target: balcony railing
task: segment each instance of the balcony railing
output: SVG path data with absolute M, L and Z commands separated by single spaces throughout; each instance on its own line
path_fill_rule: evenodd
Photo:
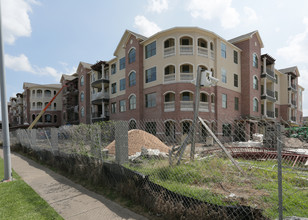
M 275 98 L 275 92 L 271 90 L 267 89 L 266 92 L 267 94 L 266 95 L 271 97 L 274 98 Z
M 92 112 L 92 118 L 104 118 L 109 117 L 109 111 L 105 111 L 104 114 L 101 112 Z
M 200 102 L 199 105 L 199 111 L 202 112 L 209 112 L 209 103 L 207 102 Z
M 272 111 L 267 111 L 267 117 L 274 118 L 275 117 L 275 113 Z
M 180 55 L 193 55 L 193 45 L 181 45 L 180 48 Z
M 109 94 L 105 92 L 100 92 L 92 94 L 91 100 L 94 101 L 92 100 L 103 99 L 109 99 Z
M 291 84 L 291 89 L 295 90 L 296 92 L 297 89 L 295 84 Z
M 175 55 L 175 48 L 173 45 L 172 47 L 164 48 L 164 57 L 167 57 Z
M 272 77 L 275 78 L 274 72 L 272 70 L 268 68 L 266 68 L 266 73 Z
M 193 101 L 180 101 L 180 110 L 183 111 L 193 111 Z
M 296 101 L 295 100 L 291 100 L 291 104 L 295 106 L 296 106 Z
M 296 122 L 296 116 L 291 116 L 291 121 Z
M 198 45 L 198 55 L 204 56 L 208 57 L 208 49 L 203 47 L 199 47 Z
M 164 112 L 168 112 L 175 111 L 175 101 L 172 101 L 168 102 L 164 102 Z
M 175 81 L 175 73 L 171 74 L 165 74 L 164 77 L 164 82 L 170 82 Z
M 180 73 L 180 80 L 185 80 L 183 81 L 189 80 L 193 80 L 193 73 Z

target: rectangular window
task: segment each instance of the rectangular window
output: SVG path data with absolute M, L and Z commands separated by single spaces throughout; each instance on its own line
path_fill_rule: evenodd
M 234 63 L 237 64 L 238 64 L 238 52 L 234 50 Z
M 279 75 L 275 74 L 275 83 L 278 84 L 278 76 Z
M 119 62 L 120 62 L 119 69 L 121 70 L 125 68 L 125 57 L 121 58 Z
M 226 70 L 222 68 L 221 71 L 221 75 L 222 81 L 223 83 L 227 83 L 227 75 Z
M 117 92 L 117 88 L 116 83 L 112 83 L 111 88 L 111 93 L 114 94 Z
M 125 90 L 125 78 L 124 78 L 120 80 L 120 91 Z
M 227 95 L 226 94 L 222 94 L 222 108 L 227 108 Z
M 278 100 L 278 91 L 275 91 L 275 96 L 277 102 Z
M 277 119 L 278 115 L 278 108 L 275 108 L 275 116 Z
M 121 112 L 125 112 L 126 110 L 126 101 L 124 100 L 120 100 L 119 105 L 120 103 L 120 107 L 119 111 Z
M 153 67 L 147 70 L 146 71 L 146 78 L 145 76 L 146 80 L 146 83 L 148 83 L 156 80 L 156 67 Z
M 223 136 L 231 136 L 232 131 L 232 127 L 231 124 L 223 124 L 222 126 Z
M 156 93 L 152 93 L 150 94 L 146 94 L 145 96 L 146 108 L 155 107 L 156 105 Z
M 239 99 L 240 98 L 236 97 L 234 99 L 234 105 L 235 103 L 234 107 L 237 112 L 239 109 Z
M 111 112 L 112 114 L 116 113 L 116 103 L 114 102 L 115 103 L 111 103 Z
M 115 63 L 111 65 L 111 74 L 115 74 L 116 72 L 116 64 Z
M 156 41 L 155 41 L 151 43 L 146 46 L 145 47 L 145 58 L 148 58 L 153 56 L 156 55 Z
M 151 134 L 156 135 L 157 130 L 156 127 L 156 122 L 146 122 L 145 125 L 145 131 Z
M 236 74 L 234 74 L 234 87 L 238 87 L 238 75 Z
M 226 58 L 226 43 L 225 45 L 222 41 L 221 44 L 221 56 L 224 58 Z

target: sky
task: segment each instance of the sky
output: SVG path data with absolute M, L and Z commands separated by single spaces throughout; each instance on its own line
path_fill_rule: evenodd
M 304 116 L 308 116 L 308 100 L 304 101 L 308 95 L 308 0 L 289 1 L 285 0 L 244 0 L 122 0 L 64 0 L 1 0 L 2 27 L 4 46 L 4 56 L 6 79 L 7 99 L 23 91 L 22 87 L 24 82 L 40 83 L 44 84 L 51 83 L 59 83 L 61 75 L 74 73 L 80 61 L 95 63 L 100 60 L 109 60 L 113 58 L 113 54 L 123 34 L 127 29 L 146 36 L 150 36 L 159 31 L 178 26 L 189 26 L 198 27 L 212 31 L 227 40 L 258 29 L 264 44 L 263 53 L 267 53 L 276 59 L 276 70 L 296 65 L 301 75 L 299 84 L 306 88 L 303 98 Z

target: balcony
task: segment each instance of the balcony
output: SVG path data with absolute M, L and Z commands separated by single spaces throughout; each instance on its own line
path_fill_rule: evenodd
M 101 104 L 103 100 L 104 101 L 108 101 L 109 99 L 109 93 L 105 92 L 102 91 L 102 92 L 95 93 L 91 95 L 91 98 L 92 104 Z
M 173 45 L 172 47 L 164 48 L 164 57 L 174 56 L 175 54 L 175 48 Z
M 267 117 L 272 118 L 276 117 L 275 116 L 275 113 L 272 111 L 267 111 L 266 114 L 267 112 Z
M 181 45 L 180 48 L 180 55 L 193 55 L 193 45 Z
M 293 92 L 297 92 L 297 88 L 295 84 L 290 84 L 290 87 L 289 85 L 288 90 L 292 90 Z
M 109 118 L 109 111 L 105 111 L 104 113 L 100 112 L 92 112 L 92 121 L 95 122 L 95 121 L 108 120 Z
M 175 111 L 175 101 L 172 101 L 168 102 L 164 102 L 164 112 L 170 112 Z
M 107 74 L 104 74 L 104 75 L 100 73 L 97 76 L 93 77 L 92 78 L 91 86 L 96 88 L 100 88 L 102 87 L 102 83 L 109 83 L 109 78 Z
M 270 69 L 268 68 L 266 68 L 266 72 L 264 74 L 263 69 L 263 65 L 261 68 L 261 78 L 265 78 L 265 77 L 273 82 L 274 82 L 276 81 L 274 72 Z
M 199 111 L 202 112 L 209 112 L 209 103 L 207 102 L 200 102 L 199 105 Z
M 180 110 L 183 111 L 193 111 L 193 101 L 180 101 Z
M 295 108 L 296 106 L 296 101 L 295 100 L 291 100 L 291 106 L 292 104 Z
M 166 83 L 167 82 L 171 82 L 175 81 L 175 74 L 168 74 L 164 75 L 164 82 Z
M 208 49 L 207 48 L 198 46 L 198 55 L 208 57 Z
M 266 94 L 263 94 L 263 90 L 261 90 L 261 97 L 262 101 L 264 99 L 266 99 L 272 102 L 276 102 L 275 92 L 271 90 L 267 89 L 266 92 Z
M 189 81 L 193 80 L 193 73 L 180 73 L 180 80 L 183 81 Z

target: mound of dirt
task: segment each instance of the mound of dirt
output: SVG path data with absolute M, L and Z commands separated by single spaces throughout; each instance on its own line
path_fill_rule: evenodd
M 130 156 L 136 154 L 137 152 L 141 152 L 141 148 L 143 147 L 147 149 L 156 149 L 162 152 L 168 153 L 168 152 L 170 148 L 153 135 L 142 130 L 135 129 L 128 131 L 128 155 Z M 113 141 L 105 148 L 109 150 L 109 154 L 115 154 L 115 141 Z
M 285 146 L 288 148 L 307 148 L 308 146 L 308 144 L 305 142 L 303 142 L 297 138 L 285 138 L 284 141 Z

